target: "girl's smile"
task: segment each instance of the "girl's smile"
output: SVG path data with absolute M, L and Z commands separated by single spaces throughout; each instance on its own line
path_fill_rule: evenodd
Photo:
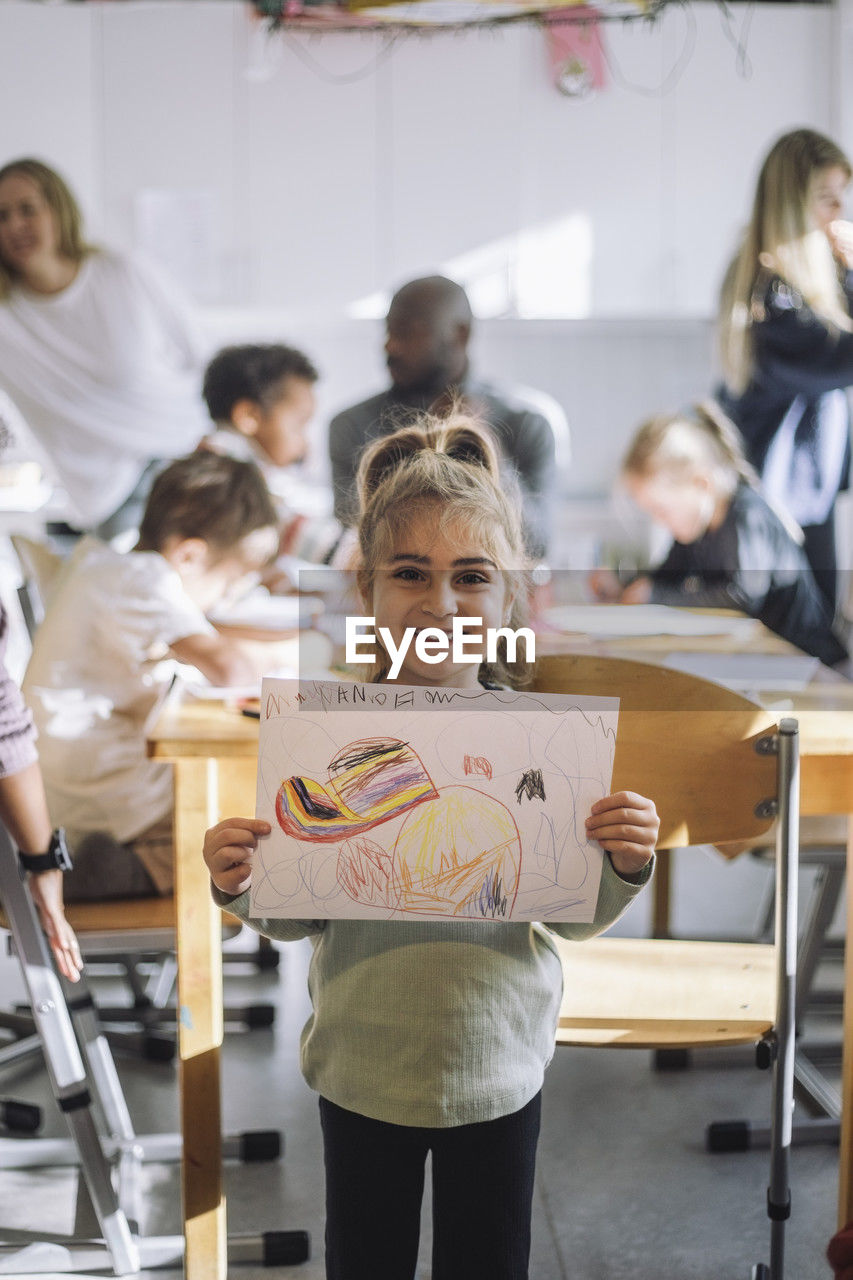
M 399 647 L 407 628 L 414 628 L 415 635 L 427 629 L 437 630 L 451 637 L 453 618 L 481 617 L 484 635 L 480 648 L 485 651 L 485 630 L 506 625 L 511 602 L 503 573 L 464 521 L 458 520 L 441 529 L 435 515 L 429 510 L 411 522 L 387 564 L 379 568 L 373 581 L 372 600 L 368 602 L 378 627 L 386 627 Z M 478 683 L 478 663 L 454 663 L 449 652 L 440 663 L 425 663 L 410 644 L 397 679 L 406 684 L 463 687 L 475 687 Z

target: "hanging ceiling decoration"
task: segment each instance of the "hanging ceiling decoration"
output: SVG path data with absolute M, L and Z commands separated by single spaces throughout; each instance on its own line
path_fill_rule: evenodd
M 254 11 L 267 20 L 272 30 L 288 29 L 317 31 L 330 30 L 441 31 L 505 25 L 509 23 L 534 21 L 543 25 L 590 24 L 605 19 L 652 19 L 670 3 L 679 3 L 683 0 L 597 0 L 593 6 L 582 0 L 429 0 L 252 0 Z

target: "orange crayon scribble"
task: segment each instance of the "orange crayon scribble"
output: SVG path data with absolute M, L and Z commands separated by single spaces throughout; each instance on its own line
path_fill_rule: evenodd
M 491 781 L 493 775 L 491 762 L 485 757 L 472 756 L 465 754 L 463 766 L 465 775 L 470 775 L 475 774 L 484 776 Z
M 394 871 L 393 857 L 379 845 L 367 839 L 355 838 L 346 842 L 340 849 L 337 868 L 338 881 L 352 900 L 359 903 L 396 908 L 399 903 L 399 889 Z

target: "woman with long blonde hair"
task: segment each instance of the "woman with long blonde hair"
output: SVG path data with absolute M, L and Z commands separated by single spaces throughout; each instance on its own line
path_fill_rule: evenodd
M 39 159 L 19 158 L 0 167 L 0 388 L 12 397 L 68 497 L 70 523 L 108 538 L 138 524 L 153 473 L 169 459 L 190 451 L 209 426 L 200 398 L 202 344 L 183 299 L 152 265 L 134 256 L 87 243 L 76 198 L 62 176 Z
M 850 458 L 849 411 L 844 389 L 853 384 L 853 225 L 841 220 L 845 192 L 853 174 L 849 159 L 833 141 L 812 129 L 797 129 L 780 137 L 768 154 L 759 173 L 750 223 L 724 281 L 719 314 L 719 343 L 724 379 L 718 398 L 744 438 L 748 459 L 760 474 L 768 496 L 784 508 L 803 530 L 805 551 L 821 590 L 834 605 L 836 564 L 834 506 L 838 491 L 847 485 Z

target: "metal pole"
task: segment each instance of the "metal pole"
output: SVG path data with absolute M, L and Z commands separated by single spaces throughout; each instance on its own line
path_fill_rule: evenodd
M 783 1280 L 785 1224 L 790 1215 L 789 1158 L 792 1135 L 795 1042 L 799 801 L 799 770 L 798 723 L 787 718 L 780 721 L 777 766 L 778 819 L 776 845 L 776 899 L 775 928 L 777 972 L 776 1054 L 773 1066 L 773 1085 L 770 1176 L 767 1198 L 767 1209 L 771 1224 L 770 1280 Z

